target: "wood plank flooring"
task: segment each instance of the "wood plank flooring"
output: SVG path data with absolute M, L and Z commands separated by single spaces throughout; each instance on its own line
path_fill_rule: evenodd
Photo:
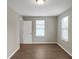
M 42 45 L 43 44 L 39 45 L 40 44 L 34 45 L 35 44 L 31 45 L 21 45 L 21 46 L 20 50 L 16 53 L 15 54 L 11 59 L 72 59 L 65 51 L 61 49 L 58 45 L 54 44 Z

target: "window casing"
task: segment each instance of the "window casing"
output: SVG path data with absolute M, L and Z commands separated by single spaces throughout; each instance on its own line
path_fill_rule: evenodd
M 45 20 L 36 20 L 36 36 L 38 37 L 39 36 L 43 36 L 41 37 L 45 36 Z
M 68 41 L 68 16 L 64 17 L 63 16 L 61 23 L 61 34 L 62 40 L 67 41 Z

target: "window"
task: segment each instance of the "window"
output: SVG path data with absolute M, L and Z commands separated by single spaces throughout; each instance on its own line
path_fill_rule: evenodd
M 62 38 L 62 40 L 67 41 L 68 41 L 68 16 L 67 16 L 63 18 L 62 19 L 61 31 L 62 33 L 61 32 Z
M 36 20 L 36 36 L 45 36 L 45 21 L 43 20 Z

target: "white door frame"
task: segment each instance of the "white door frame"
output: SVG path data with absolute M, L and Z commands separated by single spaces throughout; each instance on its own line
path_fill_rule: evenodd
M 23 21 L 23 41 L 22 44 L 32 44 L 33 42 L 32 40 L 34 39 L 32 37 L 33 35 L 32 35 L 32 21 L 30 20 Z M 29 27 L 26 26 L 27 28 L 24 28 L 26 24 L 27 25 L 27 22 Z M 31 31 L 31 33 L 28 33 L 29 31 Z M 26 31 L 27 33 L 25 33 Z M 27 38 L 29 38 L 27 39 Z M 29 23 L 30 23 L 30 24 Z M 29 28 L 30 28 L 30 29 Z M 26 29 L 27 29 L 27 30 Z M 29 30 L 28 30 L 29 29 Z M 28 35 L 29 34 L 29 35 Z M 27 35 L 27 36 L 26 35 Z M 31 35 L 31 36 L 30 36 Z M 29 37 L 30 36 L 30 37 Z M 27 40 L 26 39 L 27 39 Z M 29 39 L 29 40 L 28 40 Z

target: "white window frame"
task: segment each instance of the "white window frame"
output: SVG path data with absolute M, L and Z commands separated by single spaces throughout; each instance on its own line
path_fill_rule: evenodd
M 40 20 L 36 20 L 36 34 L 35 33 L 36 37 L 44 37 L 45 35 L 45 20 Z M 37 24 L 37 22 L 41 22 L 40 21 L 42 22 L 43 21 L 44 23 L 44 28 L 40 28 L 40 29 L 44 29 L 43 32 L 44 33 L 39 33 L 38 35 L 37 30 L 38 32 L 37 28 L 38 30 L 37 26 L 38 27 L 37 25 L 43 25 L 43 24 Z M 41 32 L 41 31 L 40 30 L 40 32 Z M 42 35 L 41 36 L 41 34 L 42 34 Z
M 61 23 L 61 38 L 62 40 L 67 42 L 68 40 L 68 16 L 66 16 L 62 18 Z M 66 22 L 65 23 L 65 21 L 66 21 Z M 67 23 L 67 24 L 66 25 L 66 23 Z M 67 32 L 66 33 L 66 31 L 67 31 Z M 66 35 L 66 36 L 65 37 L 65 35 Z

